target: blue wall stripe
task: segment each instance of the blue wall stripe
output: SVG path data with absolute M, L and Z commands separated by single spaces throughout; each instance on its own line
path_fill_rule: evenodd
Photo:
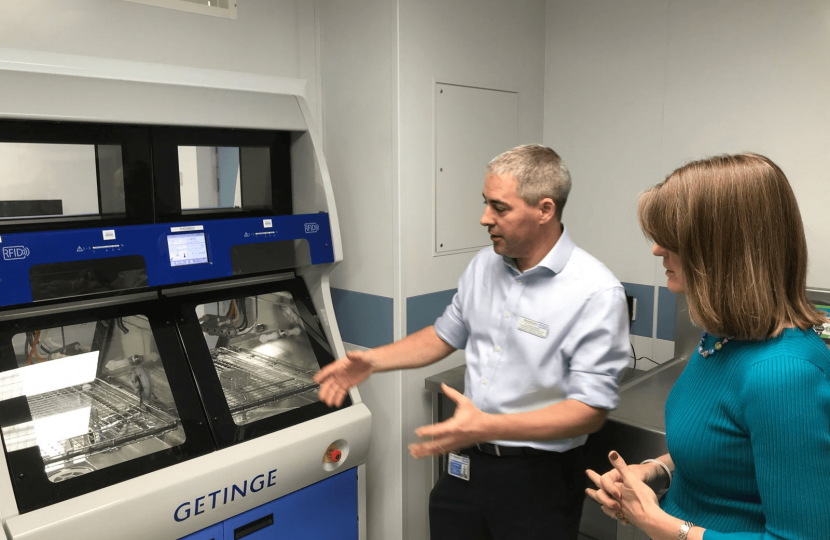
M 457 289 L 451 289 L 407 298 L 406 308 L 407 326 L 407 334 L 411 334 L 419 330 L 432 325 L 439 316 L 443 313 L 445 309 L 452 301 Z
M 676 303 L 676 295 L 665 287 L 659 287 L 658 298 L 657 328 L 656 335 L 658 339 L 674 341 L 675 337 Z
M 654 286 L 629 283 L 622 283 L 627 294 L 637 299 L 636 319 L 631 323 L 631 334 L 651 338 L 653 335 L 653 326 Z
M 393 315 L 393 299 L 387 297 L 374 295 L 341 289 L 331 288 L 331 293 L 335 315 L 343 341 L 365 347 L 371 348 L 390 343 L 394 340 Z
M 393 298 L 340 289 L 332 288 L 331 291 L 335 314 L 343 341 L 366 347 L 375 347 L 393 342 L 394 337 L 393 316 Z M 452 289 L 407 298 L 406 304 L 407 320 L 407 334 L 411 334 L 434 323 L 451 301 L 458 289 Z M 627 294 L 637 298 L 637 317 L 631 326 L 631 334 L 652 338 L 654 315 L 654 287 L 650 285 L 623 283 Z M 658 295 L 657 331 L 656 338 L 665 340 L 674 341 L 676 296 L 664 287 L 660 287 Z

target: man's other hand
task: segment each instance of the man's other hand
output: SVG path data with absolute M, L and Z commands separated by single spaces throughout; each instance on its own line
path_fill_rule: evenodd
M 346 357 L 337 360 L 326 366 L 314 376 L 313 380 L 320 385 L 319 396 L 320 401 L 331 407 L 339 407 L 342 403 L 350 388 L 359 384 L 368 378 L 372 373 L 374 368 L 371 358 L 372 350 L 363 351 L 356 350 L 347 352 Z
M 467 398 L 462 394 L 442 383 L 443 393 L 456 404 L 456 410 L 453 417 L 443 422 L 419 428 L 414 433 L 420 438 L 432 438 L 431 441 L 410 444 L 408 448 L 411 455 L 415 458 L 440 455 L 464 448 L 487 439 L 486 432 L 487 419 L 491 416 L 480 410 Z

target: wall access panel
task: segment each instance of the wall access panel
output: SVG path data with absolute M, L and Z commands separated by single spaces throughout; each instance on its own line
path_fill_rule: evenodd
M 479 224 L 483 209 L 481 195 L 484 184 L 486 165 L 496 156 L 518 145 L 518 112 L 519 94 L 514 92 L 437 83 L 435 87 L 435 144 L 435 233 L 434 256 L 476 250 L 491 244 L 486 229 Z

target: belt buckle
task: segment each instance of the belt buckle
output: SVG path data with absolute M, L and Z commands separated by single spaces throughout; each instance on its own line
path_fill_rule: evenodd
M 492 444 L 495 450 L 496 456 L 501 457 L 500 449 L 498 444 L 486 443 L 483 444 Z M 476 443 L 476 448 L 480 451 L 486 453 L 482 447 L 480 443 Z

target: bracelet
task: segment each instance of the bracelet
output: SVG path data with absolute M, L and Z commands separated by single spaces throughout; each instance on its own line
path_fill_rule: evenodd
M 684 521 L 679 530 L 678 535 L 678 540 L 687 540 L 688 536 L 688 532 L 689 532 L 691 528 L 696 526 L 695 524 L 689 521 Z
M 664 469 L 668 476 L 669 482 L 668 486 L 664 489 L 667 491 L 672 483 L 672 474 L 667 465 L 661 461 L 656 459 L 647 459 L 643 461 L 642 460 L 641 464 L 651 463 L 655 463 L 659 465 Z

